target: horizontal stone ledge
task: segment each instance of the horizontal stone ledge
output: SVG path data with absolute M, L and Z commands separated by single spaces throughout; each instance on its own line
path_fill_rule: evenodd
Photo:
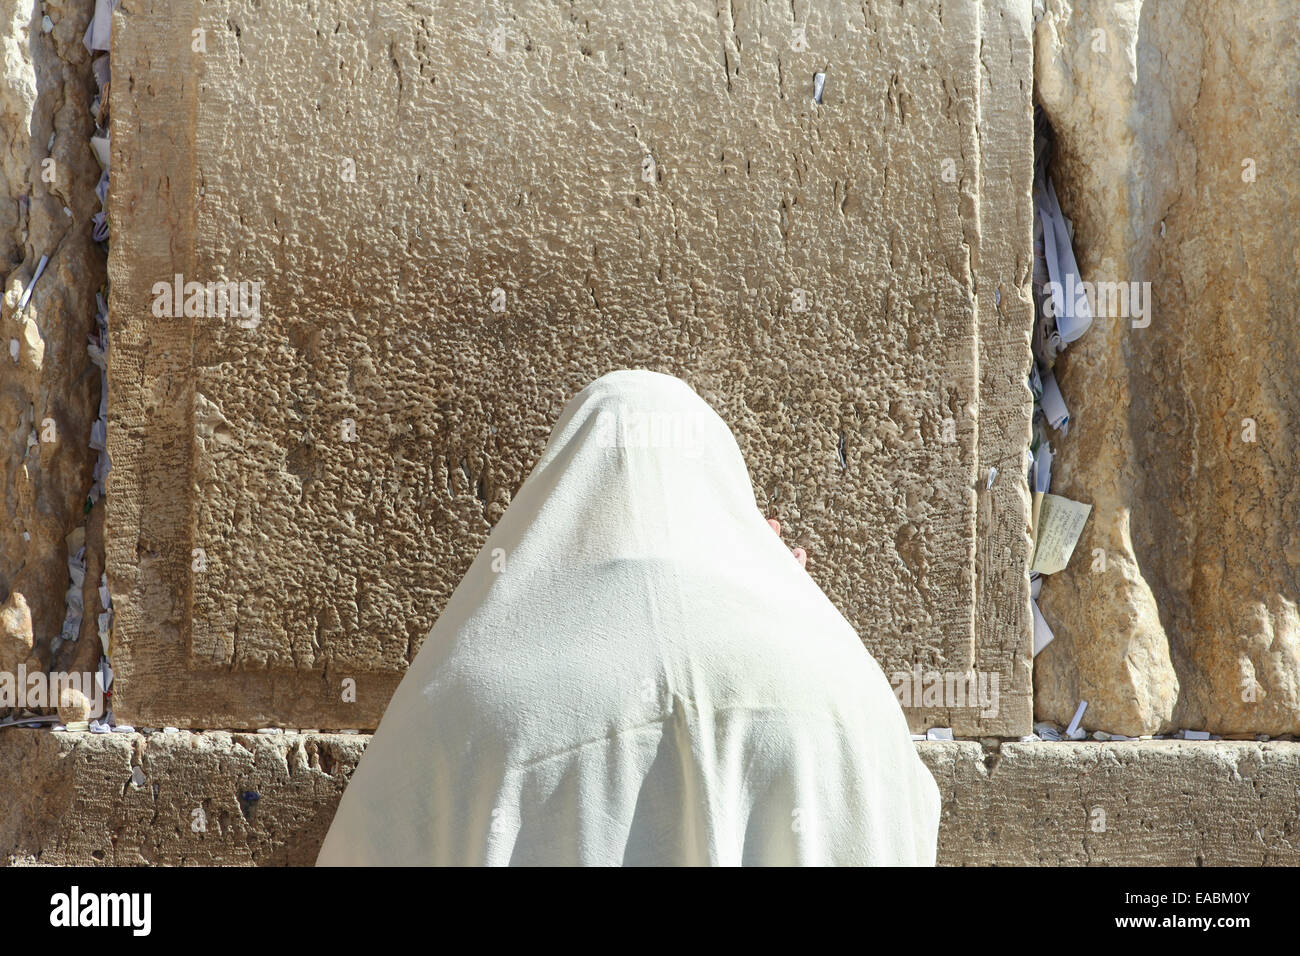
M 1300 742 L 1266 742 L 1152 740 L 1124 742 L 1053 742 L 1005 743 L 996 751 L 985 751 L 977 742 L 918 742 L 918 748 L 945 796 L 938 857 L 944 865 L 1300 865 Z
M 0 787 L 12 798 L 0 815 L 0 857 L 13 864 L 311 865 L 348 779 L 370 738 L 365 735 L 202 732 L 103 735 L 10 729 L 0 734 Z M 944 794 L 939 862 L 951 865 L 1137 865 L 1300 865 L 1300 743 L 1144 741 L 1109 743 L 1009 743 L 991 751 L 972 741 L 917 743 Z

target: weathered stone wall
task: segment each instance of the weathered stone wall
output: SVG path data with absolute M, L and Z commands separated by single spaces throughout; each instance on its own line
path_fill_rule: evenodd
M 756 500 L 812 553 L 812 572 L 887 669 L 998 674 L 997 712 L 941 707 L 912 713 L 914 725 L 1018 736 L 1030 729 L 1025 446 L 1027 442 L 1031 146 L 1029 11 L 1020 3 L 795 6 L 778 3 L 534 4 L 509 14 L 489 4 L 125 1 L 114 23 L 109 569 L 117 618 L 112 648 L 118 718 L 151 725 L 371 727 L 447 597 L 535 459 L 563 402 L 592 378 L 617 367 L 650 367 L 687 378 L 732 425 L 753 472 Z M 258 316 L 156 313 L 159 283 L 260 282 Z M 345 677 L 359 681 L 356 702 L 339 699 Z M 826 74 L 823 102 L 812 100 L 817 72 Z
M 1070 434 L 1058 441 L 1052 490 L 1095 505 L 1071 565 L 1045 582 L 1039 604 L 1057 639 L 1035 660 L 1035 709 L 1040 718 L 1067 722 L 1081 698 L 1090 702 L 1083 726 L 1133 735 L 1180 727 L 1275 734 L 1300 732 L 1300 440 L 1300 322 L 1297 251 L 1300 247 L 1300 48 L 1294 43 L 1295 2 L 1048 3 L 1035 37 L 1037 93 L 1056 133 L 1052 174 L 1062 203 L 1075 222 L 1075 248 L 1085 280 L 1150 283 L 1154 311 L 1146 328 L 1128 318 L 1100 316 L 1057 362 L 1056 374 L 1071 411 Z M 1096 548 L 1106 555 L 1104 571 L 1094 557 Z
M 369 739 L 365 736 L 203 733 L 103 735 L 14 731 L 0 737 L 0 791 L 13 795 L 11 811 L 0 815 L 0 859 L 19 864 L 198 865 L 312 865 L 345 786 Z M 944 794 L 938 859 L 942 865 L 1300 865 L 1300 803 L 1294 782 L 1300 777 L 1300 744 L 1151 742 L 1101 744 L 1009 743 L 988 751 L 975 742 L 921 743 L 918 748 Z
M 506 12 L 487 2 L 466 7 L 126 0 L 115 19 L 113 397 L 110 541 L 121 718 L 202 726 L 370 726 L 447 595 L 532 461 L 564 399 L 593 376 L 621 364 L 655 367 L 690 379 L 738 431 L 762 503 L 813 553 L 812 571 L 886 666 L 999 672 L 1003 706 L 992 720 L 939 708 L 911 713 L 914 726 L 953 725 L 960 735 L 1019 735 L 1029 718 L 1024 452 L 1028 435 L 1029 3 L 610 5 Z M 1063 723 L 1086 698 L 1085 727 L 1136 734 L 1193 725 L 1223 732 L 1300 731 L 1295 376 L 1298 51 L 1287 39 L 1295 3 L 1046 3 L 1034 36 L 1036 90 L 1057 132 L 1054 176 L 1086 278 L 1152 282 L 1156 313 L 1149 328 L 1100 317 L 1056 366 L 1074 425 L 1058 446 L 1053 491 L 1095 504 L 1072 564 L 1046 581 L 1040 603 L 1058 638 L 1035 662 L 1036 715 Z M 103 506 L 84 513 L 99 380 L 84 348 L 105 269 L 89 234 L 98 168 L 87 146 L 94 84 L 82 40 L 91 0 L 0 1 L 0 333 L 0 419 L 8 444 L 0 465 L 0 598 L 30 604 L 36 660 L 84 670 L 94 653 Z M 15 863 L 311 863 L 367 737 L 323 734 L 70 734 L 0 730 L 0 855 Z M 920 744 L 944 794 L 941 863 L 1300 864 L 1300 744 L 1144 742 L 1117 744 Z M 259 321 L 153 314 L 154 282 L 183 277 L 262 281 Z M 69 536 L 88 545 L 85 636 L 51 663 L 48 649 L 63 620 Z M 44 254 L 51 262 L 21 316 L 15 306 Z M 361 681 L 357 705 L 337 700 L 342 676 Z M 811 103 L 815 72 L 827 74 L 823 103 Z M 3 668 L 29 653 L 5 642 Z
M 0 0 L 0 273 L 4 282 L 0 310 L 0 479 L 0 602 L 9 610 L 0 626 L 0 669 L 13 674 L 20 665 L 94 671 L 100 649 L 96 628 L 98 586 L 103 568 L 102 504 L 87 511 L 96 454 L 88 445 L 100 404 L 101 374 L 87 353 L 87 336 L 95 330 L 96 295 L 105 281 L 105 257 L 91 237 L 91 219 L 100 208 L 94 191 L 101 172 L 88 143 L 95 126 L 90 107 L 96 88 L 83 38 L 94 0 L 52 0 L 43 4 Z M 85 610 L 80 639 L 67 644 L 54 660 L 51 645 L 63 627 L 69 586 L 68 556 L 86 546 Z M 42 256 L 49 258 L 42 276 L 32 284 Z M 32 291 L 24 309 L 17 308 L 28 288 Z

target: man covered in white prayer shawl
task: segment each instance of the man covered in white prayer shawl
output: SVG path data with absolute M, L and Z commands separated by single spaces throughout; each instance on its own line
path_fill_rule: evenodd
M 640 370 L 606 374 L 577 395 L 562 412 L 541 458 L 479 553 L 402 680 L 344 795 L 319 856 L 318 865 L 934 865 L 941 795 L 918 756 L 894 690 L 859 638 L 763 518 L 736 440 L 716 413 L 680 379 Z

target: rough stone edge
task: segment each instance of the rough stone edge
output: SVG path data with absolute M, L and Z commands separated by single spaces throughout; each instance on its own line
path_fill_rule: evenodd
M 975 742 L 922 742 L 917 748 L 945 795 L 938 859 L 944 865 L 1300 865 L 1300 743 L 1146 741 L 1117 743 L 1009 743 L 988 751 Z M 369 736 L 305 733 L 271 735 L 226 732 L 104 735 L 11 730 L 0 733 L 0 761 L 12 799 L 0 816 L 0 858 L 16 865 L 311 865 Z M 1105 811 L 1105 830 L 1096 830 L 1098 807 Z
M 157 505 L 161 499 L 189 486 L 191 465 L 186 429 L 192 397 L 191 376 L 175 374 L 190 352 L 189 319 L 152 320 L 148 295 L 133 278 L 142 273 L 165 277 L 190 271 L 193 226 L 192 179 L 175 156 L 192 152 L 193 141 L 175 141 L 173 132 L 193 129 L 176 117 L 194 114 L 195 93 L 187 43 L 181 41 L 193 19 L 193 0 L 175 2 L 171 18 L 148 0 L 126 0 L 113 15 L 111 126 L 113 184 L 108 198 L 112 239 L 108 268 L 111 288 L 108 321 L 112 346 L 109 359 L 108 450 L 113 467 L 107 480 L 106 563 L 116 613 L 109 651 L 115 667 L 115 702 L 119 718 L 136 719 L 130 708 L 138 661 L 162 633 L 172 642 L 184 639 L 181 632 L 189 600 L 188 583 L 166 572 L 176 564 L 175 531 L 188 517 Z M 164 620 L 147 621 L 141 612 L 141 593 L 161 589 L 173 596 L 172 613 Z M 155 41 L 150 45 L 135 24 L 150 20 Z M 146 143 L 170 148 L 145 153 Z M 153 228 L 130 228 L 137 223 L 153 223 Z
M 975 265 L 977 274 L 980 393 L 977 493 L 979 497 L 974 561 L 978 667 L 1002 671 L 1002 691 L 998 719 L 979 725 L 978 736 L 1020 736 L 1032 732 L 1032 624 L 1028 570 L 1030 498 L 1024 458 L 1032 433 L 1033 400 L 1027 384 L 1032 358 L 1030 344 L 1034 320 L 1031 287 L 1033 150 L 1015 150 L 1016 137 L 981 134 L 981 240 Z M 1033 143 L 1033 26 L 1028 4 L 1001 0 L 983 5 L 980 81 L 1003 86 L 1003 94 L 986 98 L 981 88 L 981 123 L 991 116 L 1000 131 L 1019 127 Z M 999 220 L 1016 226 L 987 231 L 982 226 Z M 999 469 L 991 490 L 985 487 L 990 467 Z M 1006 96 L 1006 91 L 1015 83 L 1025 96 Z
M 1033 150 L 1017 150 L 1014 144 L 1033 140 L 1033 24 L 1028 5 L 1011 0 L 957 8 L 951 15 L 976 21 L 968 32 L 978 41 L 970 51 L 979 88 L 972 91 L 974 126 L 966 132 L 966 145 L 973 153 L 974 176 L 963 173 L 958 184 L 971 208 L 964 221 L 976 295 L 977 445 L 970 494 L 975 503 L 972 547 L 974 663 L 976 673 L 999 675 L 999 697 L 996 711 L 985 716 L 975 708 L 908 709 L 909 725 L 917 732 L 933 727 L 951 727 L 958 738 L 1017 737 L 1032 733 L 1032 625 L 1028 571 L 1030 502 L 1025 456 L 1032 434 L 1033 401 L 1026 385 L 1032 360 L 1030 345 L 1034 319 L 1031 290 Z M 986 487 L 990 467 L 998 470 L 992 489 Z M 1018 127 L 1021 139 L 1003 134 Z M 963 155 L 963 169 L 973 157 Z

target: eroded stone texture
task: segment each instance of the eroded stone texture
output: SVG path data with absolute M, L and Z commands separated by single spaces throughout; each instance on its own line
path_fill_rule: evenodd
M 86 507 L 96 453 L 87 446 L 100 401 L 101 375 L 87 353 L 87 335 L 94 330 L 95 296 L 105 280 L 105 257 L 91 238 L 91 219 L 100 207 L 94 191 L 101 172 L 88 143 L 95 126 L 90 109 L 96 88 L 82 37 L 94 7 L 94 0 L 53 0 L 39 5 L 26 0 L 0 0 L 0 275 L 4 276 L 0 315 L 0 487 L 0 599 L 19 593 L 30 607 L 35 651 L 43 665 L 51 662 L 51 641 L 62 631 L 70 582 L 68 568 L 69 535 L 86 541 L 88 566 L 96 568 L 84 587 L 85 616 L 81 637 L 59 656 L 72 659 L 77 649 L 88 648 L 97 662 L 99 649 L 95 626 L 101 558 L 98 536 L 85 537 Z M 36 285 L 30 284 L 42 255 L 50 259 Z M 21 314 L 16 306 L 29 285 L 33 293 Z M 53 29 L 42 30 L 42 16 L 49 16 Z
M 1058 361 L 1056 373 L 1072 414 L 1069 436 L 1058 440 L 1052 490 L 1096 506 L 1069 568 L 1047 579 L 1039 603 L 1057 638 L 1035 661 L 1035 709 L 1040 718 L 1067 722 L 1080 698 L 1090 702 L 1083 726 L 1132 735 L 1177 726 L 1227 732 L 1300 730 L 1300 447 L 1296 439 L 1299 352 L 1297 253 L 1300 241 L 1300 136 L 1293 110 L 1300 93 L 1300 50 L 1292 39 L 1295 3 L 1230 4 L 1207 2 L 1097 4 L 1050 1 L 1036 32 L 1036 90 L 1056 132 L 1052 173 L 1062 204 L 1076 225 L 1075 246 L 1085 280 L 1151 283 L 1153 310 L 1149 327 L 1134 328 L 1130 318 L 1103 315 Z M 1094 570 L 1094 549 L 1104 549 L 1108 570 Z M 1252 421 L 1258 441 L 1245 441 Z
M 368 738 L 355 736 L 293 734 L 274 737 L 223 732 L 138 735 L 9 731 L 0 741 L 5 777 L 2 787 L 10 801 L 0 819 L 0 856 L 11 864 L 200 865 L 312 865 L 344 789 Z
M 9 730 L 0 735 L 0 790 L 12 797 L 0 817 L 0 859 L 19 864 L 198 865 L 312 865 L 346 785 L 370 738 L 362 735 L 185 733 L 144 736 Z M 922 743 L 917 747 L 944 795 L 938 861 L 946 865 L 1300 865 L 1300 813 L 1294 782 L 1300 774 L 1300 743 L 1159 742 L 1096 744 L 1003 744 L 999 753 L 985 750 L 976 742 Z
M 16 674 L 19 666 L 27 663 L 32 654 L 34 641 L 32 619 L 30 610 L 22 593 L 16 590 L 11 592 L 8 598 L 0 608 L 0 672 Z
M 1107 743 L 1004 743 L 996 754 L 985 752 L 974 742 L 917 745 L 943 794 L 939 860 L 942 865 L 1293 866 L 1300 862 L 1300 809 L 1294 784 L 1300 773 L 1300 744 L 1283 742 L 1186 742 L 1169 740 Z
M 997 712 L 941 706 L 912 713 L 913 724 L 1018 735 L 1030 725 L 1026 492 L 1020 472 L 1027 442 L 1031 143 L 1029 22 L 1021 4 L 822 5 L 654 3 L 534 5 L 509 14 L 490 4 L 224 2 L 125 0 L 114 21 L 112 252 L 109 567 L 117 618 L 113 644 L 118 714 L 140 725 L 373 727 L 409 659 L 537 455 L 563 403 L 591 379 L 618 367 L 648 367 L 687 378 L 733 427 L 752 470 L 756 499 L 812 556 L 811 570 L 886 669 L 998 673 Z M 261 282 L 258 319 L 154 316 L 155 286 L 179 273 L 187 280 Z M 339 700 L 342 680 L 359 681 L 357 703 Z M 824 103 L 812 102 L 814 73 L 826 73 Z

